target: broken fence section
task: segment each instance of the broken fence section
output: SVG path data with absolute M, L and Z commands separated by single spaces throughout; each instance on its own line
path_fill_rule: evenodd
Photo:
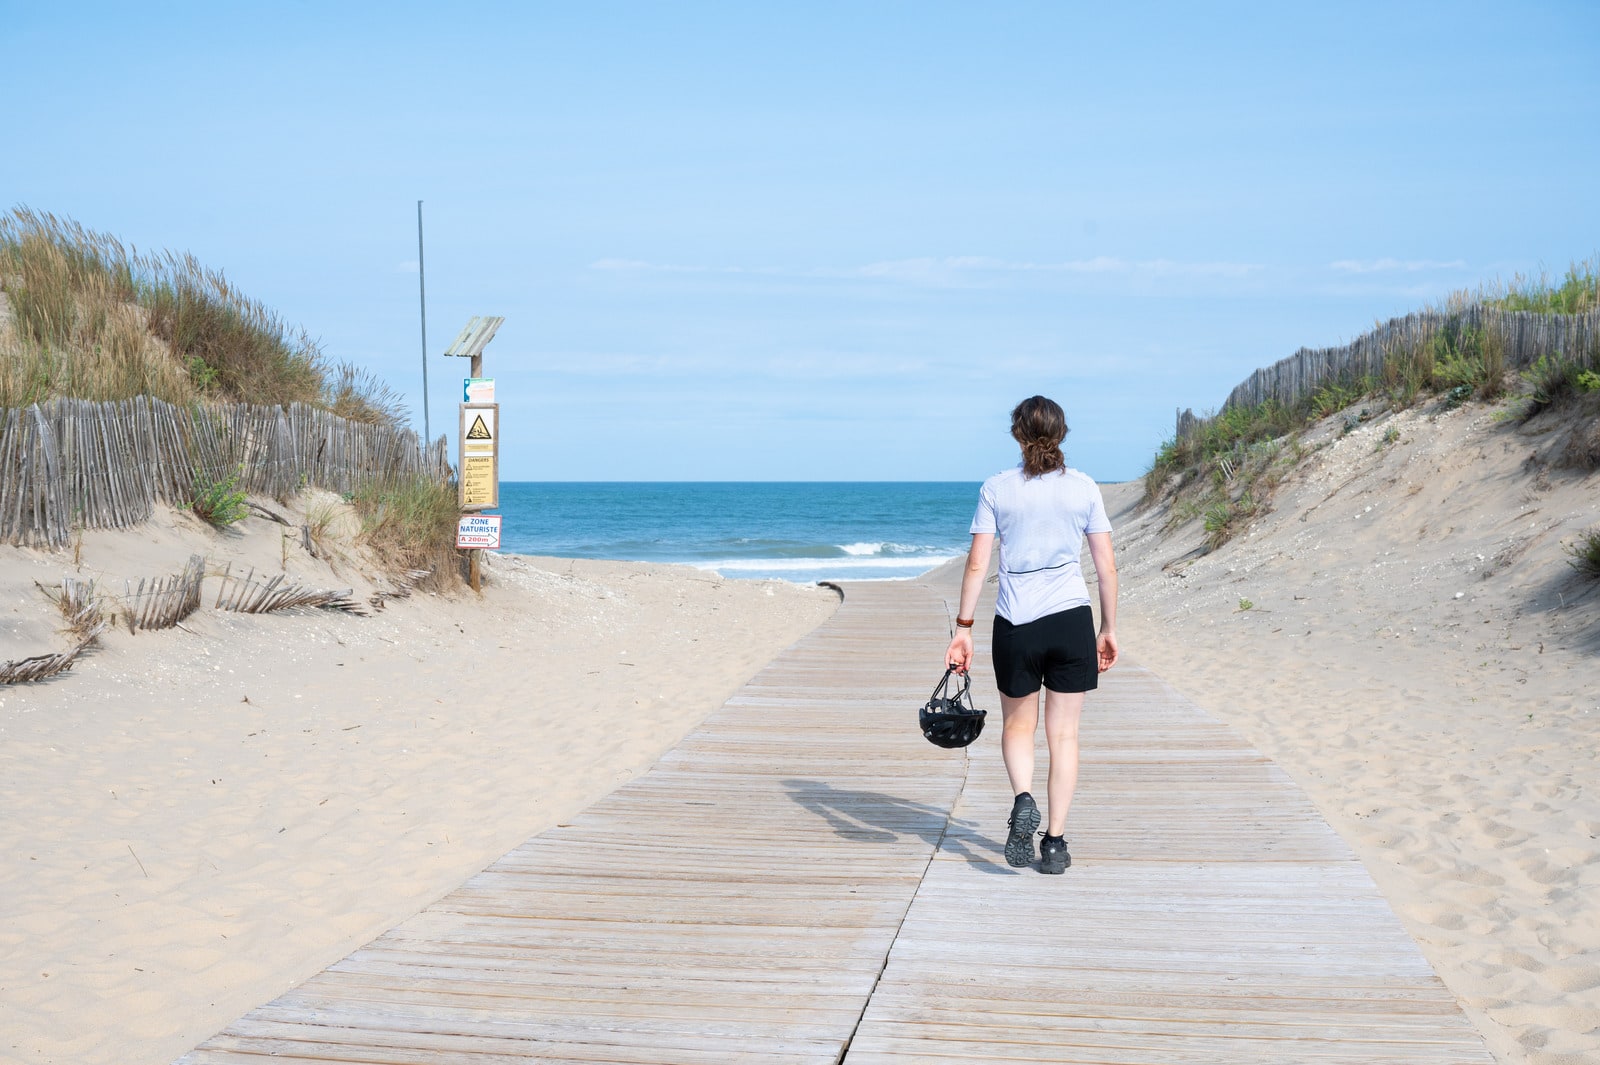
M 174 626 L 195 612 L 200 607 L 201 587 L 205 574 L 205 558 L 199 555 L 192 555 L 182 572 L 161 578 L 140 579 L 136 588 L 129 582 L 122 600 L 126 609 L 125 615 L 130 631 L 163 629 Z
M 300 607 L 313 607 L 339 610 L 365 617 L 366 611 L 351 598 L 353 590 L 316 590 L 299 585 L 289 580 L 286 574 L 278 574 L 264 581 L 255 581 L 253 567 L 244 577 L 232 575 L 230 565 L 223 573 L 215 605 L 219 609 L 242 613 L 258 614 Z

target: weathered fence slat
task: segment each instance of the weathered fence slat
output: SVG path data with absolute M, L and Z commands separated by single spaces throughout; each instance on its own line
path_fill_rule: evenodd
M 242 489 L 283 499 L 309 484 L 348 494 L 364 482 L 418 474 L 445 481 L 451 474 L 445 438 L 424 444 L 413 431 L 358 423 L 300 403 L 284 408 L 241 404 L 183 408 L 143 396 L 108 404 L 63 398 L 22 410 L 0 409 L 0 542 L 64 546 L 76 529 L 125 527 L 147 520 L 155 503 L 182 505 L 193 499 L 197 483 L 215 484 L 235 475 Z
M 129 585 L 124 601 L 128 606 L 127 616 L 130 631 L 170 628 L 194 613 L 200 606 L 201 587 L 205 574 L 205 559 L 199 555 L 191 555 L 182 572 L 163 578 L 141 579 L 136 590 Z
M 255 581 L 253 566 L 243 578 L 231 574 L 231 562 L 222 573 L 215 608 L 242 613 L 263 613 L 300 607 L 315 607 L 339 610 L 360 615 L 367 613 L 351 597 L 353 590 L 348 588 L 341 591 L 306 588 L 290 580 L 287 574 L 276 574 L 263 583 Z
M 1314 349 L 1304 348 L 1270 366 L 1258 369 L 1232 390 L 1221 409 L 1258 406 L 1270 399 L 1290 407 L 1331 382 L 1381 376 L 1386 360 L 1417 349 L 1444 328 L 1480 330 L 1495 333 L 1503 344 L 1507 369 L 1528 367 L 1542 356 L 1576 356 L 1600 352 L 1600 311 L 1571 315 L 1505 311 L 1477 303 L 1452 312 L 1423 311 L 1392 319 L 1344 346 Z M 1179 411 L 1175 428 L 1176 439 L 1188 439 L 1210 419 L 1195 417 L 1192 411 Z

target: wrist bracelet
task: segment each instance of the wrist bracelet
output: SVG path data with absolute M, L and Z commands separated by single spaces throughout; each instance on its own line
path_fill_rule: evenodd
M 955 626 L 959 628 L 965 628 L 969 629 L 973 627 L 975 619 L 973 618 L 963 619 L 958 617 L 955 621 Z

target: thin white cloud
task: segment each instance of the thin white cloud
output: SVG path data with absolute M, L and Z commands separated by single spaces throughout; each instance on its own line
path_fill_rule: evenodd
M 622 273 L 716 274 L 723 275 L 769 275 L 794 273 L 775 268 L 748 268 L 736 266 L 714 266 L 649 262 L 642 260 L 607 258 L 590 263 L 589 269 Z
M 666 378 L 674 380 L 713 378 L 723 381 L 738 377 L 811 381 L 927 378 L 939 368 L 928 355 L 865 351 L 798 350 L 779 353 L 736 350 L 717 352 L 627 352 L 551 351 L 540 357 L 545 371 L 559 376 L 583 378 Z
M 419 264 L 417 260 L 404 260 L 395 264 L 392 272 L 402 274 L 415 274 L 419 272 Z
M 1245 277 L 1264 269 L 1260 264 L 1216 261 L 1188 262 L 1167 259 L 1131 260 L 1103 256 L 1054 262 L 1013 261 L 981 256 L 946 256 L 877 261 L 860 266 L 840 268 L 791 269 L 770 267 L 754 268 L 657 263 L 640 260 L 609 258 L 590 263 L 590 269 L 622 273 L 664 273 L 742 275 L 869 280 L 938 287 L 991 283 L 1005 275 L 1035 274 L 1120 275 L 1134 277 Z
M 654 263 L 640 260 L 607 258 L 598 260 L 590 264 L 590 269 L 614 272 L 645 273 L 718 273 L 739 272 L 738 268 L 716 268 L 701 266 Z
M 1329 268 L 1339 272 L 1360 274 L 1386 272 L 1415 272 L 1450 269 L 1465 269 L 1467 265 L 1464 260 L 1439 261 L 1433 260 L 1400 260 L 1393 258 L 1381 258 L 1373 260 L 1338 260 L 1329 264 Z
M 960 276 L 1031 273 L 1058 274 L 1116 274 L 1132 276 L 1212 276 L 1243 277 L 1264 268 L 1259 264 L 1224 262 L 1185 262 L 1167 259 L 1131 260 L 1102 256 L 1086 259 L 1051 262 L 1011 261 L 984 257 L 962 256 L 958 257 L 904 259 L 873 263 L 847 272 L 856 276 L 916 282 L 948 280 Z

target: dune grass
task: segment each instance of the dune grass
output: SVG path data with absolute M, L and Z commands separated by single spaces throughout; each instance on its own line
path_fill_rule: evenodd
M 1559 281 L 1552 281 L 1545 271 L 1536 278 L 1516 274 L 1509 283 L 1487 286 L 1476 295 L 1480 301 L 1504 310 L 1560 314 L 1579 314 L 1600 309 L 1600 255 L 1571 264 Z
M 398 393 L 367 369 L 330 361 L 313 338 L 235 288 L 224 275 L 184 253 L 142 254 L 109 235 L 56 216 L 19 207 L 0 219 L 0 407 L 21 407 L 59 397 L 109 401 L 145 395 L 181 406 L 233 402 L 267 405 L 309 404 L 358 422 L 402 429 L 410 416 Z M 385 565 L 405 571 L 429 570 L 441 589 L 455 577 L 454 531 L 458 510 L 454 485 L 416 478 L 367 485 L 352 499 L 362 523 L 362 536 Z M 190 505 L 197 515 L 219 528 L 244 518 L 247 504 L 236 473 L 210 474 L 196 473 Z
M 338 365 L 324 377 L 320 403 L 333 413 L 354 421 L 397 429 L 405 427 L 409 421 L 409 412 L 401 397 L 393 388 L 369 371 L 346 363 Z
M 455 533 L 460 511 L 456 487 L 418 476 L 367 482 L 350 497 L 361 523 L 361 538 L 388 568 L 405 571 L 428 571 L 432 586 L 443 587 L 457 579 L 459 553 L 455 547 Z
M 344 364 L 331 365 L 316 341 L 234 287 L 220 271 L 204 266 L 189 254 L 140 254 L 112 236 L 53 215 L 19 207 L 0 218 L 0 288 L 10 309 L 10 325 L 0 328 L 0 407 L 19 407 L 57 397 L 115 400 L 143 394 L 181 405 L 207 400 L 277 405 L 299 402 L 324 407 L 357 421 L 396 426 L 405 424 L 409 415 L 395 392 L 367 371 Z
M 114 239 L 53 218 L 19 210 L 0 220 L 0 288 L 10 306 L 10 327 L 0 330 L 0 406 L 19 407 L 60 395 L 106 401 L 144 394 L 182 405 L 198 395 L 188 372 L 149 332 L 144 311 L 138 306 L 128 253 Z
M 1600 258 L 1571 265 L 1561 281 L 1520 276 L 1473 291 L 1460 290 L 1432 309 L 1445 318 L 1442 326 L 1385 354 L 1378 375 L 1330 380 L 1291 406 L 1271 400 L 1255 406 L 1230 407 L 1203 417 L 1196 432 L 1163 441 L 1144 477 L 1145 501 L 1171 496 L 1173 524 L 1203 517 L 1208 550 L 1218 548 L 1269 506 L 1272 491 L 1300 454 L 1298 433 L 1311 424 L 1371 400 L 1388 407 L 1408 407 L 1437 397 L 1448 409 L 1473 398 L 1491 402 L 1516 387 L 1521 397 L 1515 413 L 1523 418 L 1576 397 L 1600 391 L 1600 346 L 1565 356 L 1545 356 L 1516 375 L 1508 372 L 1505 343 L 1496 329 L 1468 327 L 1453 319 L 1475 302 L 1507 310 L 1559 314 L 1587 313 L 1600 308 Z M 1346 432 L 1365 419 L 1364 413 L 1346 416 Z

